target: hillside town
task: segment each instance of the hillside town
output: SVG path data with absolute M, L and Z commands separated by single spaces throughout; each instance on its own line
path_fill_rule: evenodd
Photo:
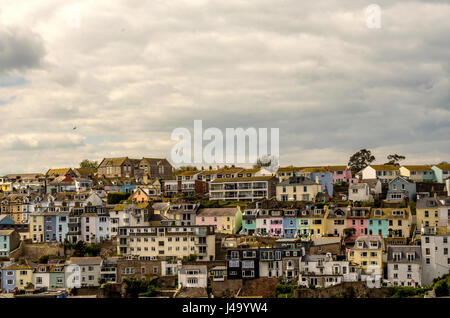
M 17 298 L 24 297 L 172 297 L 179 298 L 202 297 L 226 298 L 249 297 L 386 297 L 396 295 L 427 297 L 449 296 L 450 278 L 450 164 L 445 162 L 426 165 L 403 165 L 395 161 L 385 164 L 306 166 L 283 166 L 272 172 L 263 165 L 247 168 L 232 166 L 175 168 L 166 158 L 103 158 L 100 162 L 84 161 L 79 168 L 53 168 L 43 172 L 8 174 L 0 177 L 0 277 L 1 297 Z

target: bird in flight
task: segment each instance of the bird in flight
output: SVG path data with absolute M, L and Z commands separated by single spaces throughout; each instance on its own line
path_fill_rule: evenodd
M 74 125 L 73 130 L 76 130 L 78 128 L 75 126 Z

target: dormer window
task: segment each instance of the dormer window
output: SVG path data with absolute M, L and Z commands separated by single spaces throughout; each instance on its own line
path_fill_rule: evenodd
M 375 215 L 377 216 L 381 216 L 382 215 L 382 211 L 380 210 L 375 210 Z
M 371 241 L 370 243 L 370 247 L 373 248 L 378 248 L 378 242 L 374 241 Z
M 401 259 L 401 253 L 399 252 L 395 252 L 397 253 L 393 253 L 393 260 L 396 261 L 400 261 Z
M 414 261 L 415 259 L 415 254 L 413 253 L 407 253 L 407 257 L 408 261 Z

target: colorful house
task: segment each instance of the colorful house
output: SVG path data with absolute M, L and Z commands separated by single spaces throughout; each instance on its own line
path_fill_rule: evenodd
M 439 203 L 436 198 L 423 198 L 418 200 L 416 204 L 416 225 L 418 231 L 423 227 L 431 227 L 438 226 L 440 222 L 440 212 Z
M 378 270 L 381 275 L 383 270 L 382 262 L 383 240 L 381 236 L 377 235 L 362 235 L 356 239 L 354 247 L 348 251 L 347 259 L 350 261 L 350 264 L 355 264 L 361 269 L 368 274 Z
M 326 213 L 324 209 L 317 209 L 317 208 L 312 211 L 311 212 L 309 216 L 310 224 L 310 229 L 309 231 L 311 236 L 324 236 L 326 232 Z
M 360 171 L 359 174 L 361 174 L 363 180 L 364 179 L 379 179 L 384 183 L 386 183 L 398 176 L 400 175 L 399 169 L 397 166 L 393 165 L 370 165 Z
M 270 210 L 270 214 L 271 216 L 269 219 L 269 232 L 270 236 L 282 236 L 283 232 L 283 211 L 281 210 Z
M 349 208 L 340 207 L 336 207 L 330 208 L 328 206 L 324 206 L 325 210 L 327 211 L 326 224 L 326 234 L 328 235 L 339 236 L 344 237 L 344 231 L 347 225 L 346 219 Z
M 12 229 L 7 229 L 5 230 L 0 230 L 0 257 L 9 257 L 11 252 L 20 246 L 20 236 L 16 230 Z
M 200 209 L 196 217 L 195 225 L 213 225 L 219 233 L 234 234 L 238 233 L 240 231 L 242 224 L 242 213 L 240 207 L 236 206 L 237 207 L 221 208 L 208 208 Z
M 387 215 L 385 215 L 384 209 L 378 208 L 376 208 L 371 210 L 367 228 L 368 230 L 368 234 L 371 235 L 379 235 L 384 238 L 388 237 L 388 222 Z
M 370 207 L 352 207 L 349 214 L 347 216 L 347 225 L 346 230 L 349 230 L 348 234 L 347 239 L 351 241 L 362 235 L 367 235 L 367 222 L 369 218 L 370 214 Z
M 8 266 L 1 271 L 1 288 L 3 289 L 3 293 L 11 293 L 15 289 L 23 290 L 30 287 L 33 282 L 33 269 L 26 263 L 24 264 L 13 264 Z
M 257 226 L 257 222 L 258 210 L 254 209 L 247 209 L 246 211 L 245 209 L 242 218 L 242 230 L 241 232 L 246 235 L 253 235 L 256 231 Z
M 327 194 L 332 197 L 334 188 L 333 187 L 334 181 L 333 172 L 323 171 L 317 171 L 316 169 L 308 168 L 303 171 L 309 172 L 307 171 L 311 171 L 309 175 L 310 178 L 321 185 L 321 192 L 325 193 L 329 193 Z
M 358 179 L 352 177 L 352 172 L 347 166 L 343 165 L 338 165 L 336 166 L 327 166 L 327 170 L 333 174 L 333 184 L 337 184 L 345 182 L 345 183 L 350 184 L 357 183 Z
M 283 232 L 282 236 L 286 238 L 295 238 L 297 235 L 297 220 L 298 210 L 292 209 L 288 209 L 290 210 L 284 210 L 283 227 Z
M 408 181 L 405 177 L 398 176 L 389 182 L 387 196 L 387 201 L 402 201 L 407 199 L 410 200 L 414 200 L 416 196 L 416 183 Z
M 446 179 L 450 177 L 450 164 L 446 163 L 441 163 L 443 164 L 438 164 L 431 167 L 434 172 L 435 178 L 437 182 L 441 183 L 445 182 Z
M 431 166 L 427 165 L 404 165 L 399 168 L 400 174 L 401 176 L 406 177 L 413 181 L 417 182 L 417 181 L 421 182 L 422 181 L 434 181 L 436 180 L 434 171 Z

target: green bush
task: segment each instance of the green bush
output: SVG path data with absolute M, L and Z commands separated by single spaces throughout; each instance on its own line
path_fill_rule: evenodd
M 182 259 L 182 263 L 193 262 L 195 262 L 197 259 L 197 255 L 195 254 L 191 254 L 188 256 L 184 256 Z
M 389 288 L 388 286 L 388 297 L 393 298 L 405 298 L 419 296 L 423 297 L 424 294 L 432 288 L 428 287 L 418 288 L 412 287 L 411 287 L 390 286 Z
M 278 283 L 275 287 L 275 296 L 278 298 L 292 298 L 294 293 L 295 287 L 294 285 L 284 284 Z
M 129 199 L 130 193 L 114 192 L 109 192 L 107 195 L 107 204 L 119 204 L 121 201 Z
M 139 296 L 144 296 L 151 297 L 155 296 L 159 293 L 155 286 L 157 281 L 157 278 L 150 280 L 137 280 L 133 278 L 124 278 L 123 280 L 127 285 L 126 290 L 126 294 L 132 297 L 132 298 L 136 298 Z

